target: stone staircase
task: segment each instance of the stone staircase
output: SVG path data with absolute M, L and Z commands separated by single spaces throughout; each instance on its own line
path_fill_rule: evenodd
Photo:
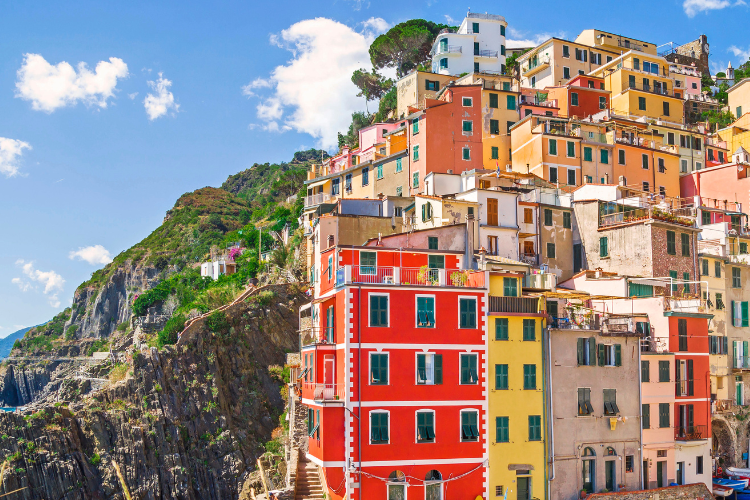
M 324 497 L 317 466 L 313 463 L 307 460 L 304 456 L 300 456 L 297 468 L 297 482 L 295 500 L 304 500 L 323 499 Z

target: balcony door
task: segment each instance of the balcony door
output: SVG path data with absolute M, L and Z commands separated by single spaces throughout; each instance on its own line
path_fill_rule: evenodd
M 324 371 L 323 375 L 324 387 L 324 399 L 333 399 L 334 393 L 334 365 L 334 355 L 324 355 Z

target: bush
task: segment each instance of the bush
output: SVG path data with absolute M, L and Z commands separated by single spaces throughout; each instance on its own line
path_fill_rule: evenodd
M 283 450 L 283 446 L 280 440 L 274 439 L 274 440 L 267 442 L 265 446 L 266 452 L 270 453 L 274 455 L 281 455 Z
M 216 333 L 225 330 L 229 328 L 229 323 L 225 313 L 222 311 L 215 311 L 207 317 L 205 322 L 206 326 L 210 331 Z
M 16 339 L 14 343 L 12 348 L 13 350 L 18 349 L 22 349 L 22 345 L 20 341 L 20 340 Z
M 110 343 L 108 340 L 103 339 L 99 339 L 94 341 L 87 351 L 87 356 L 92 356 L 94 352 L 108 351 Z
M 126 321 L 121 323 L 117 325 L 117 331 L 126 331 L 129 325 L 129 323 L 130 322 Z
M 158 332 L 157 339 L 157 345 L 161 348 L 167 345 L 172 345 L 176 343 L 178 339 L 178 335 L 185 327 L 186 317 L 182 314 L 177 314 L 170 318 L 167 322 L 162 330 Z
M 113 383 L 119 382 L 125 378 L 127 373 L 128 367 L 125 363 L 117 363 L 110 371 L 108 377 L 110 382 Z
M 96 452 L 89 458 L 89 463 L 94 466 L 96 466 L 101 462 L 101 458 L 99 454 Z
M 77 332 L 78 326 L 73 324 L 67 328 L 65 336 L 65 339 L 69 341 L 74 339 L 75 337 L 75 333 Z

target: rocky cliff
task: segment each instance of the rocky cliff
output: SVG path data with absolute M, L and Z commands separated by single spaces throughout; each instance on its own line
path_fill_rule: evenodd
M 285 403 L 279 392 L 285 353 L 297 349 L 297 310 L 305 298 L 295 285 L 277 285 L 260 288 L 241 301 L 198 319 L 188 326 L 176 345 L 162 349 L 126 350 L 126 355 L 115 366 L 111 360 L 95 368 L 100 377 L 68 378 L 25 414 L 0 414 L 0 451 L 5 465 L 0 473 L 0 495 L 22 488 L 4 499 L 87 499 L 124 498 L 124 486 L 135 499 L 236 499 L 245 482 L 251 481 L 256 459 L 267 450 L 265 445 L 279 425 Z M 107 383 L 101 390 L 92 390 L 92 383 L 101 381 L 111 369 L 111 375 L 128 372 L 124 380 Z M 8 368 L 4 376 L 16 379 L 16 387 L 26 385 L 35 378 L 25 373 L 19 383 L 18 367 Z M 117 467 L 121 470 L 125 487 L 118 478 Z

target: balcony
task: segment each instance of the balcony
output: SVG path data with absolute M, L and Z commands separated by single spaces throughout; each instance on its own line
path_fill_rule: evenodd
M 746 370 L 750 369 L 750 356 L 736 356 L 731 359 L 733 360 L 732 364 L 732 368 L 736 370 Z
M 551 317 L 550 328 L 559 329 L 594 330 L 601 331 L 601 315 L 581 310 L 578 311 L 571 310 L 565 311 L 563 315 L 558 317 Z
M 692 441 L 705 440 L 708 438 L 707 425 L 695 425 L 691 426 L 675 426 L 675 440 L 680 441 Z
M 714 399 L 711 403 L 712 405 L 711 410 L 713 414 L 733 412 L 737 409 L 734 400 L 730 399 Z
M 694 379 L 684 379 L 675 381 L 675 397 L 681 397 L 692 396 L 694 393 L 694 386 L 695 382 Z
M 532 76 L 550 67 L 550 61 L 549 57 L 539 58 L 535 57 L 531 60 L 530 60 L 527 67 L 523 69 L 523 76 L 528 77 Z
M 648 220 L 657 220 L 687 227 L 694 227 L 694 220 L 688 217 L 684 217 L 676 214 L 671 211 L 654 207 L 631 207 L 623 205 L 617 205 L 622 211 L 600 215 L 599 226 L 601 228 L 633 223 L 638 222 L 644 222 Z
M 539 298 L 533 297 L 505 297 L 489 296 L 489 313 L 510 313 L 533 314 L 540 312 L 539 302 Z
M 433 51 L 432 55 L 455 54 L 462 54 L 462 46 L 458 45 L 442 46 L 438 44 Z
M 480 50 L 476 49 L 478 50 L 474 50 L 474 56 L 477 57 L 488 58 L 492 58 L 497 59 L 499 54 L 499 52 L 498 51 L 488 50 Z
M 310 196 L 306 196 L 304 202 L 304 207 L 307 208 L 316 206 L 324 203 L 328 203 L 332 201 L 332 196 L 327 193 L 318 193 Z
M 627 50 L 633 50 L 643 52 L 645 52 L 646 47 L 643 44 L 631 41 L 626 39 L 624 40 L 618 38 L 618 42 L 617 45 Z
M 344 403 L 345 393 L 343 385 L 331 383 L 304 382 L 302 385 L 303 397 L 309 397 L 317 402 L 327 402 Z
M 682 92 L 676 93 L 672 91 L 671 93 L 666 85 L 655 86 L 653 85 L 646 85 L 635 83 L 629 83 L 626 87 L 627 90 L 636 90 L 655 94 L 665 96 L 674 97 L 680 99 L 682 98 Z
M 342 286 L 346 284 L 369 284 L 392 285 L 427 286 L 444 287 L 477 288 L 484 288 L 484 272 L 476 272 L 453 269 L 440 269 L 424 267 L 418 268 L 365 266 L 354 266 L 348 265 L 337 269 L 336 274 L 336 286 Z

